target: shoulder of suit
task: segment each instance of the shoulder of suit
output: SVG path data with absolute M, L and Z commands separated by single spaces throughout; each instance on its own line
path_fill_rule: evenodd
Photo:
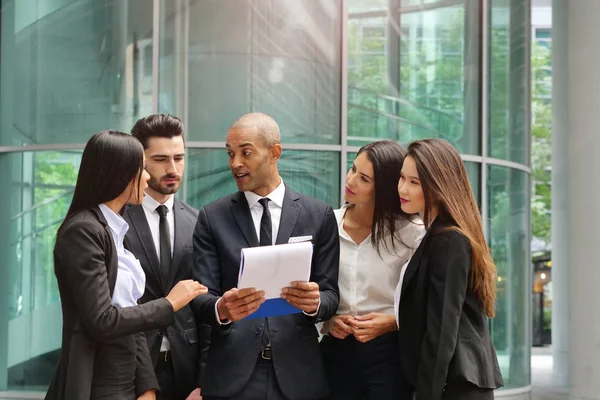
M 317 209 L 325 209 L 330 208 L 333 210 L 331 206 L 325 202 L 310 196 L 308 196 L 295 192 L 298 196 L 298 199 L 304 206 L 313 207 Z
M 179 204 L 185 210 L 195 215 L 196 217 L 198 214 L 198 209 L 191 206 L 185 202 L 181 200 L 175 199 L 175 204 Z
M 454 248 L 460 246 L 460 247 L 469 248 L 471 247 L 470 243 L 467 237 L 461 232 L 449 226 L 446 226 L 441 229 L 439 229 L 435 232 L 432 232 L 434 238 L 448 242 L 449 245 Z
M 83 210 L 72 216 L 69 220 L 65 222 L 61 230 L 61 236 L 67 235 L 71 233 L 76 234 L 86 232 L 100 234 L 107 234 L 103 224 L 100 221 L 97 214 L 91 210 Z

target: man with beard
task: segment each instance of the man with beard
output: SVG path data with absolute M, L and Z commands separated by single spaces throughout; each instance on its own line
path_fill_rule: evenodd
M 185 167 L 185 152 L 183 135 L 183 125 L 180 119 L 170 115 L 161 114 L 148 116 L 137 121 L 132 130 L 132 135 L 142 143 L 146 158 L 146 169 L 150 176 L 142 205 L 126 207 L 123 217 L 131 227 L 127 233 L 125 244 L 141 263 L 146 276 L 146 288 L 141 303 L 163 297 L 179 280 L 192 279 L 192 238 L 199 211 L 174 197 L 180 186 Z M 200 399 L 200 385 L 202 369 L 210 335 L 210 326 L 198 324 L 190 307 L 186 306 L 175 314 L 175 323 L 165 329 L 146 332 L 146 337 L 160 388 L 157 399 L 169 400 Z

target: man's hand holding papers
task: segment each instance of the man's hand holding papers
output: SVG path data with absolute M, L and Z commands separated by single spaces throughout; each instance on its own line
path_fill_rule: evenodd
M 292 305 L 308 314 L 312 314 L 317 311 L 320 303 L 320 296 L 319 285 L 314 282 L 308 282 L 296 281 L 291 283 L 292 286 L 283 288 L 281 296 L 285 300 Z
M 225 293 L 219 300 L 217 304 L 217 310 L 219 317 L 222 322 L 234 322 L 242 319 L 255 312 L 265 300 L 265 291 L 258 291 L 254 288 L 247 288 L 241 289 L 233 288 Z

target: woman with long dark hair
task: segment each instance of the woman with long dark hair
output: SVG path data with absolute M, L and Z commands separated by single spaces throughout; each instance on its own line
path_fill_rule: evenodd
M 115 131 L 102 131 L 91 138 L 84 149 L 73 198 L 66 217 L 58 231 L 54 252 L 55 273 L 59 287 L 63 316 L 62 349 L 56 373 L 45 399 L 91 399 L 108 398 L 116 400 L 153 399 L 158 386 L 143 331 L 173 324 L 174 313 L 197 296 L 206 293 L 206 288 L 192 280 L 179 282 L 165 298 L 138 305 L 137 301 L 144 292 L 145 276 L 138 261 L 123 247 L 123 239 L 129 227 L 119 213 L 126 203 L 141 204 L 149 175 L 144 169 L 144 152 L 141 144 L 131 135 Z
M 398 188 L 402 209 L 407 213 L 418 213 L 422 215 L 427 231 L 418 249 L 402 273 L 398 315 L 400 356 L 403 369 L 417 400 L 476 400 L 493 399 L 493 390 L 504 385 L 488 327 L 488 319 L 494 316 L 496 268 L 485 240 L 479 212 L 460 153 L 449 143 L 440 139 L 427 139 L 411 143 L 403 164 Z
M 410 257 L 418 245 L 417 241 L 424 228 L 418 219 L 401 210 L 397 188 L 405 151 L 400 145 L 392 141 L 379 141 L 363 146 L 359 151 L 346 177 L 345 196 L 347 204 L 335 211 L 340 238 L 340 263 L 339 274 L 340 304 L 336 316 L 324 324 L 322 346 L 330 388 L 330 399 L 382 399 L 402 399 L 401 370 L 399 364 L 397 330 L 394 308 L 394 295 L 402 266 Z

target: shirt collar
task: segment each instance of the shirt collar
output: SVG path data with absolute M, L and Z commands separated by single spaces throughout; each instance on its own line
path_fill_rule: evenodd
M 160 203 L 150 195 L 146 194 L 144 197 L 142 205 L 149 211 L 152 212 L 156 212 L 156 208 L 162 203 Z M 170 212 L 172 212 L 174 203 L 174 195 L 173 195 L 168 198 L 168 199 L 164 204 Z
M 282 179 L 280 183 L 271 193 L 263 197 L 268 197 L 270 201 L 271 201 L 281 208 L 283 207 L 283 203 L 285 192 L 285 185 Z M 248 203 L 249 208 L 254 207 L 262 197 L 253 192 L 247 191 L 244 194 Z
M 104 204 L 100 204 L 99 207 L 108 224 L 112 231 L 116 234 L 120 241 L 122 241 L 129 228 L 127 222 L 118 214 L 114 213 L 109 207 Z

